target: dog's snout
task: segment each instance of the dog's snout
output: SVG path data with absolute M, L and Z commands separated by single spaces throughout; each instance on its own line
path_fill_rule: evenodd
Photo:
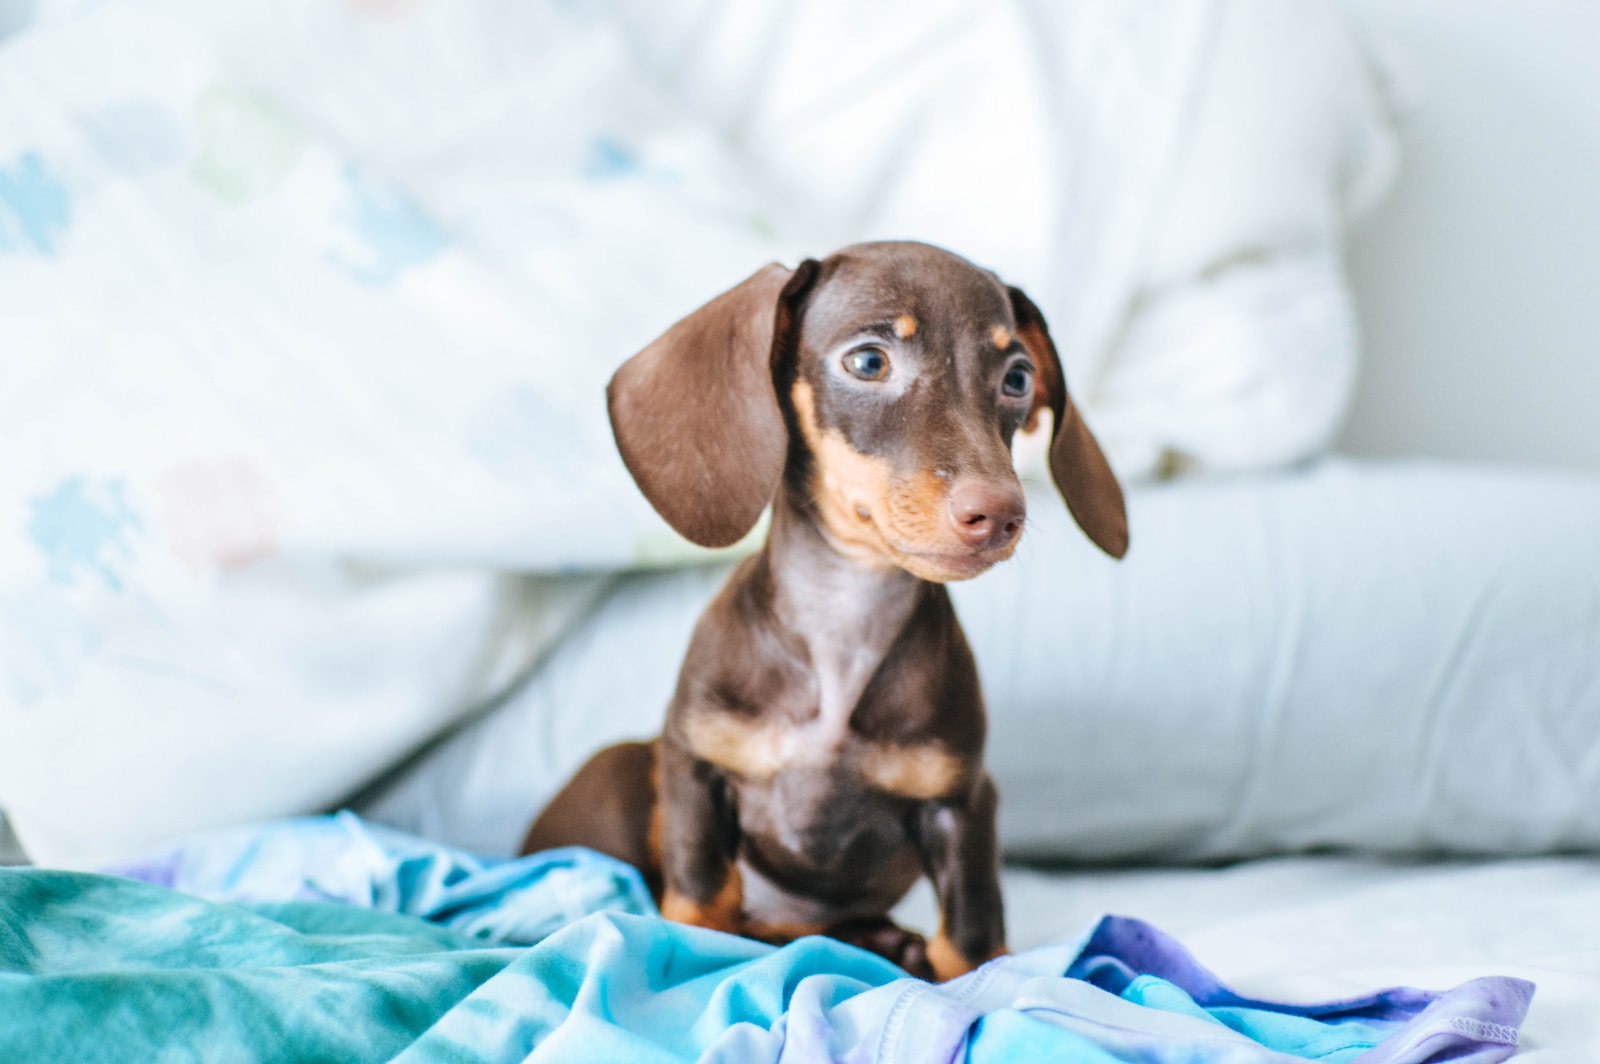
M 949 496 L 951 520 L 959 537 L 974 550 L 989 551 L 1010 546 L 1020 534 L 1025 519 L 1025 501 L 1019 490 L 980 483 L 968 483 L 955 486 Z

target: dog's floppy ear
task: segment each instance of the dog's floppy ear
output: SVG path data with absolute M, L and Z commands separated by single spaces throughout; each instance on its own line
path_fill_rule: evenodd
M 619 451 L 640 489 L 661 516 L 684 537 L 707 548 L 732 545 L 749 532 L 775 493 L 786 454 L 786 432 L 775 394 L 772 369 L 778 323 L 785 332 L 797 321 L 796 307 L 816 271 L 810 261 L 795 272 L 772 263 L 686 317 L 628 361 L 614 375 L 607 388 L 609 415 Z
M 1047 406 L 1054 413 L 1049 461 L 1052 476 L 1077 524 L 1097 546 L 1114 558 L 1124 557 L 1130 540 L 1123 493 L 1109 463 L 1068 394 L 1060 361 L 1042 314 L 1026 294 L 1016 287 L 1008 287 L 1018 338 L 1035 364 L 1037 381 L 1034 408 L 1028 416 L 1027 428 L 1035 426 L 1039 410 Z

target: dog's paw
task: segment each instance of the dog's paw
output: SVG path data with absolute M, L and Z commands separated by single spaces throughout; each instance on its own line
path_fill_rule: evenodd
M 935 981 L 935 971 L 929 960 L 927 943 L 923 935 L 899 926 L 887 917 L 849 921 L 835 926 L 828 931 L 830 937 L 870 951 L 894 963 L 914 977 L 930 981 Z

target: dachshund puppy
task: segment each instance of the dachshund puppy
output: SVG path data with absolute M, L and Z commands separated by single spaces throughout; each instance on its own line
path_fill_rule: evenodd
M 1107 461 L 1068 397 L 1060 364 L 1042 316 L 1026 295 L 952 253 L 916 242 L 858 244 L 793 270 L 771 264 L 687 317 L 621 367 L 607 389 L 612 425 L 624 462 L 653 506 L 683 536 L 706 547 L 728 546 L 747 534 L 770 503 L 771 528 L 763 550 L 741 563 L 697 623 L 659 739 L 607 748 L 584 766 L 530 828 L 523 852 L 571 844 L 589 846 L 640 866 L 669 919 L 780 943 L 822 933 L 877 951 L 922 978 L 950 979 L 1005 951 L 995 823 L 997 792 L 984 767 L 985 713 L 976 666 L 943 584 L 976 576 L 1013 553 L 1024 528 L 1025 501 L 1010 455 L 1013 434 L 1051 412 L 1050 471 L 1077 523 L 1098 547 L 1120 559 L 1129 543 L 1123 495 Z M 888 912 L 924 873 L 937 888 L 942 926 L 930 941 L 894 925 Z

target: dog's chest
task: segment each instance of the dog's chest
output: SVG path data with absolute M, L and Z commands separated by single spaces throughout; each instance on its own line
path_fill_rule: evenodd
M 863 789 L 898 798 L 927 800 L 955 794 L 968 774 L 968 762 L 931 734 L 888 738 L 863 735 L 852 729 L 849 716 L 818 715 L 801 721 L 779 714 L 753 716 L 714 709 L 703 709 L 690 713 L 682 724 L 688 747 L 697 756 L 716 765 L 743 783 L 772 786 L 797 815 L 807 814 L 802 796 L 817 792 L 819 802 L 844 790 Z M 829 788 L 815 785 L 818 779 L 830 782 Z
M 781 786 L 787 805 L 795 806 L 818 778 L 830 781 L 823 794 L 862 789 L 898 798 L 924 800 L 951 795 L 966 779 L 977 750 L 959 744 L 931 691 L 940 687 L 940 662 L 923 662 L 915 671 L 918 684 L 881 682 L 899 625 L 829 624 L 820 613 L 797 638 L 805 654 L 776 656 L 762 668 L 739 672 L 739 679 L 707 685 L 723 697 L 692 700 L 679 708 L 678 724 L 689 748 L 699 757 L 729 772 L 736 780 L 762 785 L 790 776 Z

